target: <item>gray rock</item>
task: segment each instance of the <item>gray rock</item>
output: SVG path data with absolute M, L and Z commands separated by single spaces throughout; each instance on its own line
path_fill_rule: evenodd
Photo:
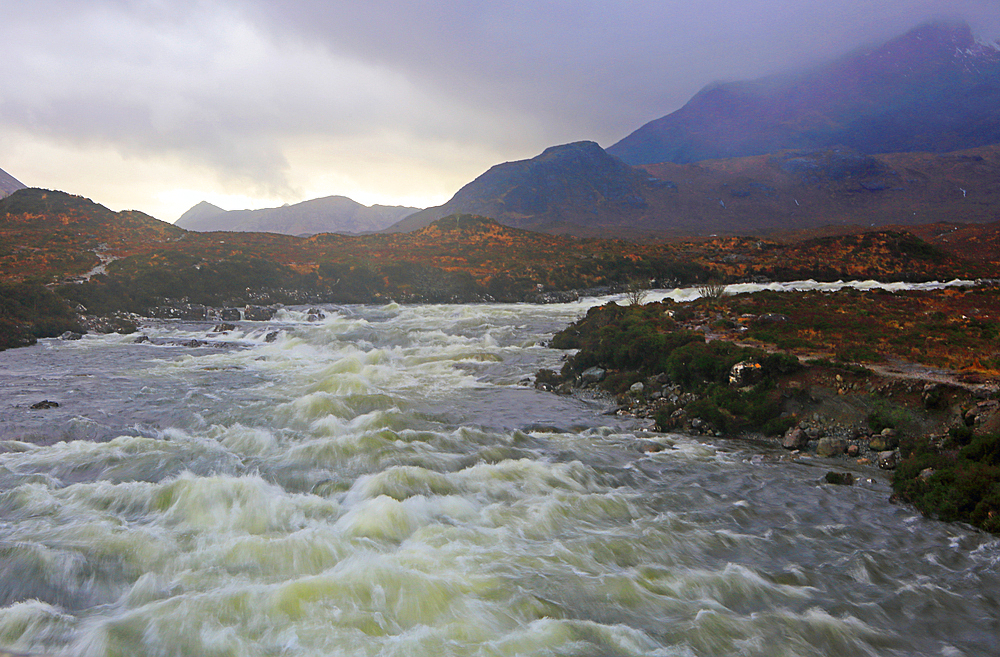
M 606 375 L 606 370 L 595 366 L 590 368 L 589 368 L 582 373 L 580 377 L 583 383 L 596 383 L 602 381 Z
M 879 453 L 877 457 L 876 462 L 879 468 L 889 470 L 895 469 L 898 463 L 898 453 L 895 449 L 890 451 L 884 451 Z
M 270 331 L 265 337 L 265 343 L 272 343 L 276 341 L 279 335 L 279 331 Z
M 640 394 L 644 391 L 645 387 L 642 382 L 637 382 L 630 385 L 629 391 L 634 394 Z
M 60 337 L 61 340 L 66 340 L 73 341 L 82 339 L 82 334 L 76 332 L 70 331 L 65 331 Z
M 235 330 L 236 326 L 232 324 L 228 323 L 220 323 L 213 328 L 213 332 L 222 333 Z
M 800 450 L 805 448 L 808 444 L 809 439 L 807 435 L 801 427 L 793 427 L 786 432 L 782 441 L 782 445 L 785 449 L 794 450 Z
M 238 321 L 242 319 L 241 313 L 239 309 L 235 308 L 223 308 L 219 314 L 220 319 L 225 322 L 229 322 Z
M 831 437 L 828 436 L 820 439 L 817 448 L 817 455 L 821 457 L 827 457 L 838 456 L 844 454 L 847 448 L 847 441 L 841 438 Z
M 870 450 L 881 452 L 892 450 L 899 446 L 899 439 L 895 430 L 887 429 L 871 438 L 869 444 Z
M 251 321 L 268 321 L 273 318 L 274 315 L 277 310 L 271 307 L 259 306 L 254 306 L 248 305 L 244 310 L 244 319 Z

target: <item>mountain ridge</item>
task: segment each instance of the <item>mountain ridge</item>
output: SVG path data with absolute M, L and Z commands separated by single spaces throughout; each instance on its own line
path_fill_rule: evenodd
M 701 90 L 680 109 L 647 123 L 608 148 L 608 152 L 633 165 L 667 162 L 681 163 L 763 154 L 783 149 L 848 147 L 863 153 L 916 152 L 949 152 L 1000 142 L 1000 47 L 977 42 L 966 23 L 941 21 L 920 26 L 879 46 L 857 51 L 804 72 L 783 74 L 755 80 L 712 84 Z
M 227 211 L 205 201 L 198 203 L 183 214 L 174 224 L 183 228 L 200 232 L 220 231 L 269 232 L 291 235 L 310 235 L 329 232 L 350 233 L 354 234 L 377 231 L 420 209 L 401 206 L 363 205 L 346 197 L 337 195 L 308 200 L 295 204 L 272 208 Z

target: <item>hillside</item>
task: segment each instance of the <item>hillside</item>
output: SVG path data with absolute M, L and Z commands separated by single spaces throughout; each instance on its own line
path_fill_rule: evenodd
M 967 223 L 992 222 L 1000 218 L 1000 144 L 954 153 L 900 153 L 870 156 L 846 149 L 784 151 L 774 154 L 683 164 L 660 164 L 631 168 L 590 141 L 549 148 L 536 158 L 497 165 L 461 189 L 447 204 L 409 216 L 388 231 L 414 230 L 448 214 L 465 213 L 489 216 L 506 225 L 544 232 L 585 237 L 672 238 L 718 235 L 768 235 L 834 226 L 851 226 L 855 232 L 864 228 L 908 225 L 949 221 Z
M 0 199 L 20 189 L 24 189 L 25 187 L 22 183 L 17 180 L 1 169 L 0 170 Z
M 270 298 L 281 302 L 320 298 L 332 301 L 366 301 L 387 297 L 402 300 L 524 299 L 541 285 L 548 291 L 624 284 L 632 279 L 655 280 L 662 285 L 691 284 L 706 280 L 879 278 L 885 280 L 918 280 L 997 276 L 996 256 L 985 249 L 978 260 L 968 260 L 966 254 L 937 247 L 900 230 L 826 236 L 784 242 L 757 238 L 717 238 L 688 242 L 642 244 L 617 240 L 572 238 L 513 228 L 476 215 L 452 215 L 414 232 L 355 236 L 323 234 L 305 238 L 270 233 L 189 231 L 136 212 L 114 212 L 88 199 L 59 192 L 26 188 L 0 201 L 0 281 L 70 282 L 63 292 L 82 302 L 100 290 L 108 307 L 127 297 L 127 308 L 139 313 L 159 298 L 202 298 L 202 303 Z M 974 239 L 995 244 L 1000 224 L 984 225 Z M 973 233 L 955 228 L 971 241 Z
M 564 233 L 580 235 L 595 234 L 590 228 L 632 221 L 634 217 L 650 211 L 647 199 L 654 191 L 669 185 L 610 156 L 594 142 L 583 141 L 549 148 L 535 158 L 496 165 L 457 192 L 446 204 L 411 215 L 390 227 L 387 232 L 405 232 L 425 226 L 442 217 L 458 213 L 466 213 L 492 217 L 509 226 L 552 233 Z
M 644 125 L 607 150 L 629 164 L 683 163 L 770 153 L 784 149 L 824 149 L 842 146 L 867 154 L 917 151 L 937 153 L 967 149 L 1000 142 L 1000 50 L 994 45 L 978 44 L 966 24 L 936 23 L 921 27 L 878 47 L 859 51 L 807 72 L 748 81 L 714 84 L 702 90 L 679 110 Z
M 345 233 L 361 233 L 381 230 L 419 209 L 399 206 L 365 206 L 343 196 L 331 196 L 275 208 L 227 211 L 206 202 L 201 202 L 183 214 L 175 224 L 185 229 L 203 232 L 216 231 L 270 232 L 291 235 L 309 235 L 328 232 Z

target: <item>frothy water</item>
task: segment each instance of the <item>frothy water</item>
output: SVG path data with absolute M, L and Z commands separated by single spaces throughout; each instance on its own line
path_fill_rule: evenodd
M 108 655 L 432 655 L 643 655 L 992 655 L 1000 632 L 998 541 L 964 526 L 927 521 L 908 508 L 887 504 L 888 484 L 878 475 L 850 488 L 822 485 L 827 464 L 778 462 L 756 447 L 647 432 L 644 424 L 602 415 L 602 405 L 536 391 L 523 380 L 540 367 L 559 368 L 562 354 L 544 346 L 551 335 L 598 300 L 555 306 L 512 305 L 328 307 L 321 322 L 308 322 L 304 309 L 285 309 L 270 323 L 245 322 L 229 334 L 212 334 L 210 325 L 161 321 L 144 328 L 152 343 L 137 344 L 129 336 L 86 336 L 76 343 L 53 340 L 0 355 L 0 649 L 88 657 Z M 58 409 L 30 410 L 41 399 L 58 401 Z M 659 442 L 664 450 L 648 455 L 639 445 Z

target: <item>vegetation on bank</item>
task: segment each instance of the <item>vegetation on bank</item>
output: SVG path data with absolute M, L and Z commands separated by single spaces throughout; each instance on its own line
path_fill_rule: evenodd
M 730 434 L 753 428 L 773 436 L 787 429 L 788 420 L 781 418 L 781 395 L 775 385 L 777 377 L 797 370 L 800 366 L 797 358 L 783 354 L 772 354 L 757 348 L 742 347 L 726 341 L 706 342 L 704 333 L 684 328 L 668 315 L 662 304 L 619 306 L 613 302 L 590 310 L 587 316 L 554 336 L 551 346 L 562 349 L 578 349 L 567 361 L 559 374 L 547 372 L 539 376 L 554 386 L 581 378 L 589 368 L 596 367 L 608 370 L 600 385 L 611 392 L 620 393 L 653 375 L 679 387 L 679 392 L 695 394 L 698 398 L 685 405 L 687 414 L 697 416 L 717 430 Z M 657 426 L 664 430 L 671 428 L 670 415 L 684 403 L 679 398 L 677 403 L 661 408 L 656 417 Z M 733 367 L 743 362 L 751 372 L 747 377 L 753 384 L 735 385 L 731 378 Z
M 966 522 L 990 532 L 1000 533 L 1000 434 L 977 435 L 968 427 L 955 427 L 947 439 L 939 443 L 918 439 L 909 440 L 903 445 L 904 459 L 894 472 L 893 489 L 899 498 L 913 504 L 925 514 L 946 521 Z
M 38 338 L 55 337 L 67 331 L 82 331 L 76 313 L 68 306 L 64 300 L 43 286 L 33 283 L 0 283 L 0 350 L 35 344 Z
M 958 388 L 920 382 L 915 392 L 890 395 L 889 389 L 912 390 L 912 384 L 892 384 L 854 361 L 875 363 L 903 357 L 916 364 L 963 367 L 957 378 L 980 382 L 997 380 L 999 289 L 986 287 L 917 292 L 768 293 L 727 297 L 718 292 L 686 304 L 668 302 L 623 306 L 613 303 L 590 310 L 587 315 L 554 336 L 552 347 L 578 350 L 566 359 L 561 372 L 539 371 L 537 381 L 544 387 L 556 388 L 593 382 L 625 400 L 648 395 L 650 382 L 655 380 L 658 397 L 672 391 L 669 403 L 657 398 L 655 417 L 658 430 L 672 430 L 679 410 L 718 435 L 735 435 L 747 431 L 778 435 L 798 424 L 800 419 L 788 412 L 790 397 L 809 397 L 808 380 L 836 386 L 835 395 L 853 394 L 863 398 L 871 435 L 901 437 L 900 460 L 892 479 L 897 498 L 912 503 L 927 515 L 947 521 L 962 521 L 1000 534 L 1000 437 L 992 427 L 1000 420 L 994 400 L 980 401 Z M 947 435 L 928 433 L 926 419 L 932 415 L 950 426 Z M 977 408 L 992 409 L 993 424 L 979 426 Z M 800 362 L 795 353 L 813 356 Z M 911 342 L 925 347 L 913 351 Z

